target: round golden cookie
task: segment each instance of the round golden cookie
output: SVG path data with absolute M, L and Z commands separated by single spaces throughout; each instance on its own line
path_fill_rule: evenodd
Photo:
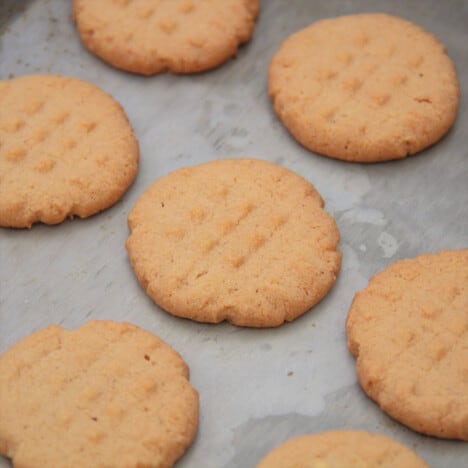
M 432 35 L 411 22 L 385 14 L 372 13 L 338 17 L 319 21 L 289 37 L 282 45 L 271 61 L 269 73 L 269 93 L 278 116 L 293 136 L 306 148 L 330 157 L 349 161 L 372 162 L 403 158 L 436 143 L 449 129 L 455 121 L 459 99 L 459 86 L 454 65 L 446 53 L 443 45 Z
M 138 144 L 123 109 L 113 98 L 94 85 L 77 79 L 52 75 L 29 75 L 0 82 L 0 226 L 21 228 L 30 226 L 36 222 L 55 224 L 73 216 L 88 217 L 114 204 L 125 192 L 136 176 L 138 165 Z
M 358 430 L 338 430 L 295 437 L 289 440 L 274 449 L 261 460 L 256 468 L 330 468 L 334 467 L 359 468 L 369 467 L 392 468 L 427 468 L 428 466 L 423 460 L 412 451 L 389 437 Z
M 468 439 L 468 249 L 422 255 L 412 259 L 398 261 L 373 277 L 366 288 L 355 295 L 347 320 L 348 347 L 357 360 L 357 373 L 360 384 L 369 397 L 376 401 L 387 414 L 416 431 L 442 438 Z
M 141 284 L 154 301 L 164 309 L 174 315 L 204 322 L 219 322 L 225 320 L 237 325 L 256 327 L 272 327 L 294 319 L 305 312 L 324 297 L 334 283 L 340 267 L 341 255 L 338 249 L 339 233 L 334 220 L 323 208 L 324 202 L 313 186 L 300 176 L 280 166 L 264 161 L 252 159 L 225 159 L 177 170 L 156 181 L 138 200 L 129 215 L 128 221 L 131 232 L 126 244 L 131 263 Z
M 191 73 L 203 71 L 216 67 L 235 55 L 240 44 L 247 42 L 252 36 L 260 0 L 100 0 L 73 0 L 73 12 L 78 31 L 83 42 L 88 49 L 102 59 L 117 68 L 136 73 L 147 75 L 168 71 L 179 73 Z
M 108 321 L 93 321 L 73 331 L 53 325 L 29 335 L 7 350 L 0 358 L 0 453 L 11 458 L 15 466 L 28 467 L 152 467 L 156 468 L 171 467 L 191 443 L 195 435 L 198 423 L 198 395 L 189 382 L 189 369 L 180 356 L 167 344 L 151 333 L 131 324 Z

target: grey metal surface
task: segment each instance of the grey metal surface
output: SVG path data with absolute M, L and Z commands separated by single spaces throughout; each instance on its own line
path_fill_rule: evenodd
M 344 321 L 355 291 L 365 286 L 369 277 L 397 259 L 446 248 L 467 247 L 468 191 L 468 109 L 465 102 L 468 95 L 468 2 L 463 0 L 294 1 L 264 0 L 253 40 L 232 60 L 217 70 L 194 76 L 167 75 L 144 78 L 112 69 L 87 52 L 78 39 L 70 17 L 70 2 L 61 0 L 0 1 L 0 79 L 38 71 L 72 75 L 94 82 L 115 96 L 124 105 L 141 145 L 141 163 L 138 179 L 121 201 L 110 209 L 87 220 L 74 220 L 52 227 L 37 225 L 30 230 L 0 229 L 0 352 L 22 337 L 53 322 L 73 328 L 90 319 L 127 320 L 154 332 L 176 348 L 190 365 L 192 382 L 201 394 L 201 416 L 198 437 L 177 467 L 251 467 L 270 449 L 293 435 L 336 428 L 360 428 L 385 434 L 413 448 L 434 467 L 468 467 L 467 443 L 439 440 L 414 433 L 385 415 L 357 386 L 353 360 L 347 351 Z M 343 267 L 335 287 L 318 306 L 291 324 L 268 330 L 241 329 L 226 324 L 208 325 L 177 319 L 160 310 L 139 287 L 128 261 L 123 245 L 128 234 L 126 217 L 135 200 L 152 181 L 176 168 L 217 158 L 256 156 L 284 165 L 309 179 L 325 198 L 328 211 L 336 217 L 342 236 Z M 438 35 L 458 67 L 463 100 L 455 127 L 439 144 L 407 160 L 373 165 L 350 164 L 315 155 L 296 144 L 272 113 L 266 90 L 267 67 L 271 56 L 286 36 L 319 18 L 363 11 L 384 11 L 406 17 Z M 0 467 L 10 466 L 8 460 L 0 458 Z

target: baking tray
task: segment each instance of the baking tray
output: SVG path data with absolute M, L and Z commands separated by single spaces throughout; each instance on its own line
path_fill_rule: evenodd
M 386 434 L 414 449 L 434 467 L 468 467 L 468 444 L 461 442 L 439 440 L 410 431 L 384 414 L 361 390 L 356 381 L 353 359 L 347 351 L 344 322 L 355 291 L 365 286 L 370 276 L 398 258 L 412 257 L 420 253 L 467 246 L 468 192 L 468 110 L 464 96 L 468 96 L 468 2 L 463 0 L 329 1 L 298 1 L 264 0 L 253 40 L 232 60 L 214 71 L 190 76 L 163 75 L 146 78 L 115 70 L 88 53 L 80 43 L 71 20 L 71 2 L 60 0 L 1 0 L 0 5 L 0 79 L 29 73 L 50 72 L 76 76 L 98 84 L 122 103 L 140 141 L 141 161 L 138 179 L 117 205 L 86 220 L 75 219 L 56 226 L 35 225 L 31 230 L 0 229 L 0 352 L 30 332 L 54 322 L 72 329 L 91 319 L 130 321 L 159 335 L 182 354 L 191 368 L 191 381 L 201 394 L 201 418 L 197 438 L 177 467 L 251 467 L 269 450 L 289 437 L 304 433 L 340 428 L 356 428 Z M 214 159 L 229 157 L 258 157 L 278 163 L 303 175 L 317 187 L 341 230 L 342 269 L 335 287 L 319 305 L 298 320 L 275 329 L 260 330 L 237 328 L 228 324 L 207 325 L 176 318 L 160 310 L 139 287 L 123 246 L 128 234 L 126 216 L 139 195 L 157 178 L 176 168 Z M 270 58 L 286 36 L 320 18 L 366 11 L 383 11 L 402 16 L 433 32 L 444 42 L 458 69 L 462 98 L 456 125 L 439 144 L 405 160 L 371 165 L 344 163 L 313 154 L 296 144 L 274 115 L 267 94 L 267 70 Z M 7 459 L 0 459 L 0 467 L 11 466 Z

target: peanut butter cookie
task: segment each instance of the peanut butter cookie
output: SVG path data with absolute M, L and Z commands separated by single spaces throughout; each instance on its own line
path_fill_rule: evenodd
M 94 85 L 78 79 L 51 75 L 28 75 L 0 82 L 0 226 L 21 228 L 28 227 L 37 222 L 56 224 L 68 217 L 88 217 L 110 206 L 120 199 L 133 181 L 137 173 L 139 152 L 138 145 L 131 126 L 121 106 L 109 95 Z
M 339 233 L 334 220 L 323 208 L 324 202 L 313 186 L 300 176 L 280 166 L 265 161 L 250 159 L 228 159 L 215 161 L 175 171 L 156 181 L 137 201 L 128 218 L 131 234 L 126 244 L 131 263 L 142 286 L 158 305 L 174 315 L 204 322 L 219 322 L 225 320 L 237 325 L 257 327 L 272 327 L 294 319 L 305 312 L 322 299 L 334 283 L 340 267 L 341 255 L 338 249 Z
M 269 75 L 269 91 L 276 113 L 293 136 L 308 149 L 335 158 L 349 161 L 372 162 L 403 158 L 436 143 L 449 129 L 455 121 L 459 100 L 459 87 L 454 65 L 437 38 L 411 22 L 385 14 L 358 14 L 319 21 L 289 37 L 271 60 Z
M 240 44 L 247 42 L 253 33 L 256 18 L 259 8 L 259 0 L 98 0 L 73 0 L 74 16 L 79 34 L 86 47 L 100 58 L 117 68 L 136 73 L 147 75 L 168 71 L 179 73 L 191 73 L 203 71 L 216 67 L 235 55 Z
M 198 422 L 198 395 L 188 381 L 189 373 L 188 367 L 177 353 L 159 338 L 149 332 L 130 324 L 107 321 L 92 321 L 78 329 L 70 331 L 54 325 L 33 333 L 7 350 L 0 358 L 0 452 L 11 458 L 16 467 L 132 467 L 141 466 L 158 468 L 171 467 L 191 443 L 195 435 Z
M 366 288 L 356 294 L 347 319 L 348 347 L 357 360 L 357 373 L 360 384 L 369 397 L 376 401 L 386 413 L 416 431 L 442 438 L 468 439 L 468 249 L 422 255 L 415 258 L 398 261 L 373 277 Z

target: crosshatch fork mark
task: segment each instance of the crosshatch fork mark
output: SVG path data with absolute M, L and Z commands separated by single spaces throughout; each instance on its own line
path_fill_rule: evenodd
M 265 247 L 280 230 L 290 221 L 290 215 L 277 215 L 273 217 L 272 227 L 269 233 L 261 236 L 261 239 L 251 242 L 247 239 L 243 239 L 242 246 L 250 246 L 245 254 L 235 255 L 228 258 L 220 251 L 218 262 L 227 261 L 232 267 L 236 269 L 244 267 L 247 263 L 260 249 Z M 210 256 L 214 255 L 215 248 L 228 237 L 232 237 L 242 221 L 245 221 L 253 210 L 247 210 L 249 211 L 240 217 L 238 222 L 229 229 L 224 236 L 218 237 L 206 253 L 200 257 L 195 261 L 193 261 L 189 269 L 178 281 L 178 290 L 193 284 L 189 279 L 194 271 L 200 264 L 202 259 L 206 259 Z M 198 279 L 206 275 L 209 272 L 205 269 L 195 275 L 194 280 Z

